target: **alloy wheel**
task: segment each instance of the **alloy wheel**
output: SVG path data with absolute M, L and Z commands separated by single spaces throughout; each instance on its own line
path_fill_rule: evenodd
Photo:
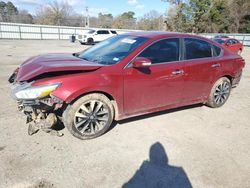
M 225 103 L 225 102 L 229 96 L 230 92 L 230 84 L 227 82 L 222 82 L 222 83 L 217 86 L 216 86 L 214 94 L 214 101 L 217 105 L 221 105 L 221 104 Z
M 76 112 L 74 118 L 74 125 L 77 130 L 83 135 L 93 135 L 99 132 L 103 129 L 104 129 L 109 120 L 110 116 L 110 113 L 107 105 L 100 101 L 96 100 L 90 100 L 80 106 L 78 110 Z

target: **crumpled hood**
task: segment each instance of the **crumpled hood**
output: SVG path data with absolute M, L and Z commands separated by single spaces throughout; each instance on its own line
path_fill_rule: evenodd
M 29 59 L 24 62 L 20 67 L 18 71 L 17 78 L 18 82 L 22 81 L 26 81 L 31 79 L 44 73 L 54 72 L 65 71 L 74 71 L 95 70 L 106 65 L 103 65 L 83 60 L 74 56 L 71 54 L 64 54 L 60 53 L 62 54 L 48 54 L 36 56 Z

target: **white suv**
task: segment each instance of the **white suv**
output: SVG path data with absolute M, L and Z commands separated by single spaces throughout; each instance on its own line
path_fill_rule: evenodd
M 117 35 L 117 32 L 113 30 L 103 29 L 96 30 L 92 29 L 90 30 L 86 33 L 83 35 L 78 35 L 78 39 L 81 44 L 94 44 L 94 43 L 102 41 L 113 36 Z

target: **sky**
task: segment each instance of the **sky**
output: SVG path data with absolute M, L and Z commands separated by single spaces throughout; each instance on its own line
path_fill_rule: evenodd
M 89 14 L 92 16 L 97 16 L 98 12 L 105 13 L 110 13 L 114 16 L 116 16 L 122 13 L 127 11 L 131 11 L 135 12 L 135 17 L 140 17 L 151 10 L 155 10 L 162 14 L 165 13 L 168 6 L 168 3 L 164 2 L 160 0 L 57 0 L 55 1 L 62 2 L 68 2 L 68 4 L 72 6 L 75 12 L 79 14 L 84 14 L 85 12 L 85 7 L 88 6 L 89 10 Z M 54 1 L 56 0 L 9 0 L 10 1 L 15 4 L 18 8 L 19 9 L 24 9 L 28 10 L 31 14 L 35 14 L 36 10 L 41 6 L 45 6 L 45 5 Z M 3 0 L 7 3 L 8 0 Z

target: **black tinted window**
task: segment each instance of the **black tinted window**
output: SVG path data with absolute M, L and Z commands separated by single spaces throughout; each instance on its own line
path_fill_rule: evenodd
M 230 38 L 227 42 L 227 44 L 233 44 L 233 42 Z
M 145 57 L 149 59 L 150 59 L 153 64 L 166 62 L 177 61 L 179 60 L 179 39 L 177 38 L 174 38 L 170 39 L 166 39 L 159 41 L 155 43 L 150 46 L 139 55 L 141 57 Z
M 117 32 L 112 30 L 111 31 L 112 34 L 117 34 Z
M 208 42 L 197 39 L 190 38 L 186 38 L 185 41 L 185 47 L 186 51 L 185 55 L 185 59 L 194 59 L 201 58 L 212 57 L 212 51 L 211 46 Z
M 239 42 L 237 40 L 233 40 L 233 44 L 237 44 Z
M 109 34 L 109 31 L 105 30 L 100 30 L 96 32 L 98 33 L 96 34 Z

